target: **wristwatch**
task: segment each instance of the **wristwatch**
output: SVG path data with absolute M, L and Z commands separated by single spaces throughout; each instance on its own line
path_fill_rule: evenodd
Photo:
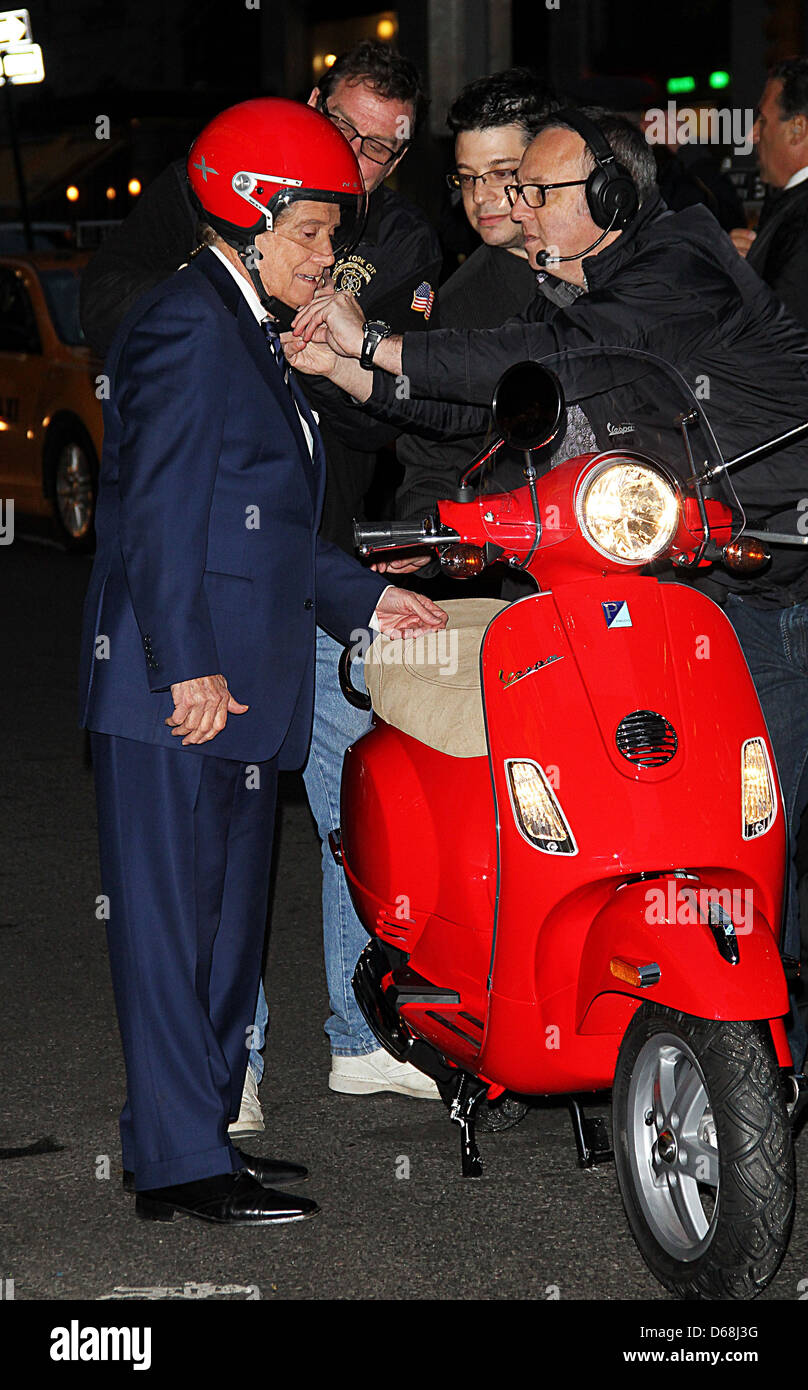
M 391 326 L 383 320 L 371 320 L 365 322 L 363 329 L 363 342 L 359 361 L 361 366 L 366 369 L 371 369 L 374 356 L 380 342 L 392 333 Z

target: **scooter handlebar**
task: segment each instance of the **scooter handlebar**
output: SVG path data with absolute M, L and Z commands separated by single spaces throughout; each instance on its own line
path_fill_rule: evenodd
M 395 522 L 354 522 L 354 543 L 360 554 L 365 555 L 373 552 L 408 547 L 446 544 L 459 539 L 458 533 L 451 528 L 441 526 L 433 515 L 424 518 Z

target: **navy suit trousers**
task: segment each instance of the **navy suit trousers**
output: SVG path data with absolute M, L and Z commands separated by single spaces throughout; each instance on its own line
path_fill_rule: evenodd
M 239 1112 L 257 996 L 266 919 L 277 784 L 276 761 L 250 764 L 93 732 L 91 738 L 98 810 L 102 889 L 109 899 L 108 941 L 113 984 L 126 1065 L 127 1099 L 120 1120 L 123 1166 L 133 1170 L 138 1190 L 184 1183 L 242 1167 L 226 1129 Z

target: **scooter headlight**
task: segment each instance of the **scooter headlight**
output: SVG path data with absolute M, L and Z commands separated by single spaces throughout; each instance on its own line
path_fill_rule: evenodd
M 508 760 L 506 767 L 514 817 L 522 834 L 532 845 L 547 853 L 577 854 L 577 846 L 558 802 L 541 767 L 529 760 Z
M 679 500 L 676 490 L 661 471 L 651 463 L 640 458 L 613 457 L 588 475 L 579 493 L 576 506 L 579 523 L 587 539 L 600 554 L 627 564 L 644 564 L 664 553 L 675 535 L 679 521 Z
M 743 839 L 751 839 L 764 834 L 772 825 L 776 809 L 775 789 L 766 747 L 761 737 L 745 741 L 742 751 Z

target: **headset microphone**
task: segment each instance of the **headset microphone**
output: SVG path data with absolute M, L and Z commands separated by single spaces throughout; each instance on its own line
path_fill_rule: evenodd
M 598 246 L 605 238 L 611 230 L 617 217 L 615 212 L 609 225 L 591 245 L 573 255 L 555 256 L 546 250 L 540 251 L 536 257 L 537 267 L 542 268 L 580 259 Z

